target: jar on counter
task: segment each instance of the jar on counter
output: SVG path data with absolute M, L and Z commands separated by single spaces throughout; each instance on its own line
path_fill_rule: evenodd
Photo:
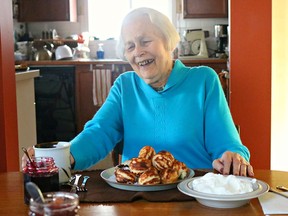
M 42 192 L 50 192 L 59 191 L 59 170 L 57 166 L 56 166 L 53 158 L 51 157 L 34 157 L 36 158 L 32 158 L 32 164 L 28 159 L 26 165 L 23 169 L 24 183 L 24 200 L 26 204 L 29 204 L 30 196 L 25 186 L 27 182 L 33 182 L 39 187 Z

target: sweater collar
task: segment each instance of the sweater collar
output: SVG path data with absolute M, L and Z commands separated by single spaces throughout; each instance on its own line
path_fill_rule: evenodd
M 185 78 L 185 74 L 187 73 L 183 73 L 185 66 L 181 61 L 177 59 L 175 62 L 172 70 L 165 86 L 163 90 L 163 91 L 158 92 L 154 90 L 151 86 L 144 82 L 143 78 L 142 80 L 137 74 L 137 82 L 140 87 L 144 92 L 148 92 L 154 94 L 160 94 L 166 91 L 178 83 Z

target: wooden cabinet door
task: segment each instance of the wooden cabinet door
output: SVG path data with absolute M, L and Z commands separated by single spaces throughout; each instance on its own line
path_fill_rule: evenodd
M 183 17 L 186 18 L 227 18 L 228 16 L 228 0 L 183 0 Z
M 230 103 L 230 89 L 229 74 L 227 74 L 227 65 L 226 61 L 222 61 L 224 62 L 219 62 L 199 63 L 201 62 L 197 63 L 193 62 L 194 63 L 189 62 L 185 62 L 184 64 L 189 67 L 199 66 L 204 65 L 202 66 L 207 66 L 213 68 L 218 75 L 219 78 L 225 95 L 227 100 L 228 104 Z M 224 69 L 224 73 L 223 71 Z
M 99 108 L 93 105 L 93 91 L 92 93 L 93 86 L 93 74 L 91 70 L 89 65 L 80 65 L 76 67 L 76 111 L 77 127 L 77 131 L 78 133 L 83 130 L 83 127 L 86 122 L 91 119 L 96 112 Z
M 111 73 L 111 82 L 112 86 L 116 78 L 122 73 L 126 71 L 131 70 L 131 67 L 127 64 L 119 64 L 107 63 L 103 64 L 97 63 L 99 64 L 87 65 L 78 65 L 76 68 L 76 107 L 77 129 L 78 133 L 83 130 L 85 123 L 93 117 L 98 110 L 99 110 L 100 106 L 94 105 L 93 96 L 93 74 L 92 69 L 97 70 L 97 69 L 104 70 L 108 73 Z
M 32 22 L 53 21 L 69 21 L 73 22 L 77 21 L 77 5 L 76 0 L 19 0 L 19 15 L 18 20 L 21 22 Z

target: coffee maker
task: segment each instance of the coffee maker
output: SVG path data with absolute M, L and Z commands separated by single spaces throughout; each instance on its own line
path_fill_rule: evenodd
M 228 45 L 228 35 L 227 31 L 228 25 L 222 24 L 219 24 L 215 25 L 215 37 L 217 41 L 217 45 L 216 56 L 217 58 L 217 55 L 220 55 L 225 53 L 225 49 Z

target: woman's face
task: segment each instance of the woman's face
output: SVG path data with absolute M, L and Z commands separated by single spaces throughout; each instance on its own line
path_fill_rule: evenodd
M 159 87 L 165 85 L 172 68 L 173 62 L 172 64 L 171 51 L 167 50 L 164 38 L 160 31 L 150 21 L 147 16 L 140 16 L 142 17 L 133 18 L 125 23 L 122 28 L 122 36 L 124 40 L 124 44 L 125 48 L 124 54 L 126 58 L 132 67 L 135 71 L 145 82 L 153 87 Z

